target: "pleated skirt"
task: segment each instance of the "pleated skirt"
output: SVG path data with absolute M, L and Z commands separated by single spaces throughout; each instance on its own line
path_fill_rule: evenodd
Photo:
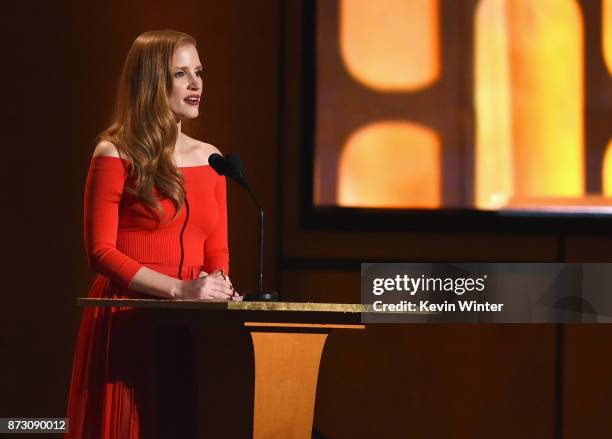
M 167 437 L 188 438 L 197 437 L 198 412 L 197 359 L 194 338 L 187 327 L 160 325 L 154 318 L 150 310 L 121 307 L 84 307 L 77 337 L 68 402 L 68 413 L 69 431 L 64 438 L 93 439 L 157 439 Z M 125 292 L 118 285 L 102 275 L 97 275 L 87 296 L 91 298 L 153 298 L 149 296 Z M 183 267 L 182 279 L 194 279 L 198 277 L 201 266 Z M 151 268 L 176 278 L 178 267 L 168 266 L 146 265 Z

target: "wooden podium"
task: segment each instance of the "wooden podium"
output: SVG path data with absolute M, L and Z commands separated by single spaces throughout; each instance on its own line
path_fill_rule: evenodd
M 257 439 L 311 439 L 318 374 L 324 344 L 330 331 L 334 329 L 365 329 L 365 325 L 361 323 L 361 314 L 366 308 L 359 304 L 305 303 L 285 302 L 214 302 L 137 299 L 101 299 L 79 298 L 76 303 L 81 306 L 121 307 L 125 309 L 147 309 L 161 322 L 193 326 L 212 325 L 216 327 L 239 327 L 250 335 L 252 342 L 254 377 L 254 392 L 252 413 L 253 427 L 253 437 Z

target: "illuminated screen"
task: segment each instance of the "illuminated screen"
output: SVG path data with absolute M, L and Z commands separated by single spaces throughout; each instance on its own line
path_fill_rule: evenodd
M 612 76 L 612 0 L 460 0 L 449 2 L 434 0 L 324 0 L 316 2 L 314 48 L 316 62 L 313 202 L 314 206 L 407 209 L 458 209 L 530 211 L 558 213 L 612 213 Z

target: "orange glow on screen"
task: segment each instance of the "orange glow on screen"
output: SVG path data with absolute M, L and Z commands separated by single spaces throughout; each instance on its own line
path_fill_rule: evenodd
M 438 0 L 340 0 L 340 45 L 341 55 L 346 68 L 352 77 L 366 86 L 377 90 L 412 90 L 424 87 L 436 80 L 439 75 L 439 37 Z
M 603 0 L 603 7 L 602 22 L 603 36 L 602 34 L 603 42 L 603 46 L 604 56 L 608 70 L 612 75 L 612 0 Z
M 317 125 L 314 203 L 356 207 L 420 208 L 461 207 L 467 208 L 586 212 L 592 207 L 612 206 L 612 182 L 612 140 L 602 161 L 598 162 L 601 144 L 585 144 L 585 139 L 601 138 L 601 133 L 585 135 L 585 117 L 598 118 L 596 111 L 606 111 L 611 103 L 598 100 L 595 108 L 585 109 L 585 71 L 603 57 L 608 70 L 612 75 L 612 0 L 490 0 L 446 2 L 435 0 L 320 0 L 317 18 L 322 25 L 317 43 L 321 52 L 317 103 L 321 122 Z M 585 32 L 598 32 L 602 23 L 602 53 L 585 52 Z M 601 17 L 580 10 L 591 1 L 602 5 Z M 602 173 L 602 192 L 586 171 Z M 474 39 L 463 38 L 468 27 L 473 28 Z M 588 125 L 591 130 L 605 131 L 603 124 Z M 473 95 L 466 98 L 465 87 L 473 88 Z
M 603 42 L 604 57 L 607 65 L 608 70 L 612 75 L 612 0 L 603 0 L 603 12 L 602 16 Z M 612 197 L 612 139 L 608 144 L 604 158 L 603 173 L 603 193 L 605 196 Z
M 379 207 L 396 208 L 436 208 L 440 206 L 440 142 L 436 132 L 424 126 L 402 121 L 382 121 L 362 127 L 351 136 L 344 147 L 340 162 L 338 205 L 345 206 Z
M 475 99 L 477 119 L 476 174 L 476 205 L 482 208 L 502 207 L 510 197 L 575 197 L 584 193 L 583 150 L 583 39 L 580 12 L 574 0 L 482 0 L 477 14 L 475 70 L 476 74 Z
M 511 104 L 509 61 L 506 52 L 508 45 L 508 34 L 505 27 L 505 12 L 503 0 L 480 2 L 476 17 L 475 78 L 475 106 L 477 111 L 475 195 L 477 206 L 485 208 L 503 206 L 514 189 L 514 179 L 512 163 L 511 124 L 510 112 Z
M 604 196 L 612 197 L 612 140 L 607 144 L 606 152 L 604 157 L 603 172 L 603 192 Z

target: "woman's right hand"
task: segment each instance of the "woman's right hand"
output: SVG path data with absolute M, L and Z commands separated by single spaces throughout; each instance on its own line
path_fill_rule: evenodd
M 221 271 L 216 271 L 210 274 L 203 272 L 200 273 L 200 277 L 196 279 L 183 281 L 177 299 L 190 300 L 217 301 L 226 301 L 230 300 L 234 294 L 234 291 L 231 284 Z

